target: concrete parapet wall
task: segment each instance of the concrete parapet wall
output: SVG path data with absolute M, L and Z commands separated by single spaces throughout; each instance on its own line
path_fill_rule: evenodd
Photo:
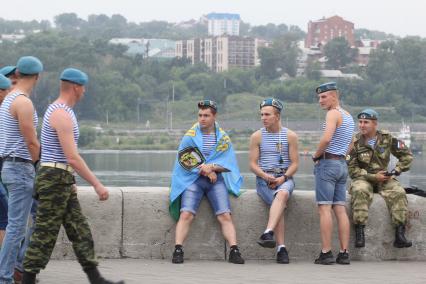
M 82 208 L 88 219 L 92 229 L 97 255 L 103 258 L 137 258 L 170 259 L 174 245 L 175 224 L 168 212 L 168 188 L 142 187 L 144 188 L 110 188 L 110 199 L 105 202 L 99 202 L 93 188 L 79 188 L 78 194 Z M 366 228 L 366 248 L 358 249 L 353 248 L 354 236 L 352 230 L 351 234 L 350 249 L 352 259 L 377 261 L 382 260 L 426 260 L 426 198 L 408 195 L 409 207 L 409 222 L 407 226 L 407 237 L 413 241 L 413 247 L 406 249 L 397 249 L 393 247 L 394 233 L 387 208 L 383 199 L 377 195 L 371 205 L 369 222 Z M 286 244 L 291 260 L 313 260 L 318 254 L 321 248 L 318 213 L 314 200 L 314 191 L 295 191 L 286 210 Z M 238 242 L 243 256 L 247 259 L 274 259 L 275 250 L 262 248 L 255 242 L 267 225 L 268 209 L 254 190 L 248 190 L 238 198 L 231 197 L 234 222 L 236 226 Z M 185 244 L 185 259 L 200 259 L 213 260 L 226 259 L 229 250 L 222 236 L 219 226 L 207 200 L 203 200 Z M 52 257 L 57 259 L 74 257 L 71 245 L 62 228 Z M 339 245 L 335 226 L 333 242 L 333 250 L 337 252 Z

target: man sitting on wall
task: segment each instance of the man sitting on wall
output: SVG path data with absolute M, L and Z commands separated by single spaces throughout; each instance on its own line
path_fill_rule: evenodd
M 243 264 L 244 260 L 241 256 L 237 245 L 236 232 L 232 219 L 228 191 L 238 197 L 242 181 L 234 151 L 229 136 L 216 122 L 217 104 L 213 101 L 205 100 L 198 103 L 198 121 L 184 136 L 179 147 L 172 177 L 170 200 L 170 213 L 177 222 L 175 238 L 175 248 L 172 259 L 172 263 L 183 263 L 184 259 L 183 244 L 188 234 L 189 229 L 204 195 L 206 195 L 221 226 L 223 235 L 230 245 L 229 262 L 236 264 Z

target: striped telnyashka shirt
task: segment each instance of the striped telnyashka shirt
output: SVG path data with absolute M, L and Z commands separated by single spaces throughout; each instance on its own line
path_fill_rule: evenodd
M 212 150 L 216 144 L 216 137 L 215 133 L 211 133 L 207 134 L 203 133 L 202 135 L 203 143 L 202 149 L 201 151 L 205 158 L 208 158 Z
M 370 145 L 372 149 L 373 148 L 374 149 L 376 142 L 376 138 L 372 138 L 374 139 L 371 139 L 367 141 L 368 145 Z
M 260 157 L 258 163 L 261 169 L 265 171 L 270 171 L 277 168 L 288 168 L 290 165 L 289 153 L 288 134 L 287 136 L 288 128 L 282 127 L 280 132 L 275 133 L 269 132 L 264 128 L 261 128 L 261 132 L 262 138 L 260 146 Z
M 41 162 L 56 162 L 63 163 L 67 164 L 67 160 L 59 141 L 57 133 L 50 125 L 50 117 L 53 112 L 58 109 L 63 109 L 68 112 L 72 120 L 73 126 L 73 131 L 74 141 L 77 147 L 78 144 L 79 130 L 77 120 L 73 111 L 71 108 L 64 104 L 51 104 L 46 111 L 43 120 L 41 135 Z
M 337 110 L 341 113 L 342 117 L 342 124 L 338 127 L 336 129 L 328 146 L 325 151 L 325 152 L 337 155 L 346 155 L 350 144 L 352 140 L 354 132 L 354 128 L 355 126 L 354 121 L 351 115 L 339 107 Z M 325 128 L 325 122 L 323 125 L 323 131 Z
M 15 99 L 19 96 L 24 94 L 17 91 L 9 94 L 5 98 L 0 108 L 0 157 L 17 157 L 29 160 L 32 160 L 31 156 L 24 138 L 20 131 L 19 123 L 10 113 L 10 108 Z M 34 130 L 38 124 L 38 119 L 36 111 L 34 109 L 33 118 Z

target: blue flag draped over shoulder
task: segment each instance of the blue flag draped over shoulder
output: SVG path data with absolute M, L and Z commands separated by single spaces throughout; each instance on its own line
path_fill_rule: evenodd
M 236 196 L 240 196 L 240 190 L 243 180 L 241 176 L 233 147 L 230 139 L 226 132 L 216 123 L 216 144 L 212 151 L 207 159 L 202 156 L 201 151 L 203 142 L 202 137 L 202 133 L 198 123 L 196 123 L 187 131 L 182 140 L 178 149 L 178 152 L 174 166 L 171 183 L 169 212 L 176 221 L 179 219 L 180 211 L 180 203 L 181 195 L 187 187 L 195 182 L 199 176 L 199 169 L 195 166 L 202 163 L 211 164 L 216 164 L 230 171 L 222 173 L 228 191 Z M 179 161 L 179 152 L 182 158 Z M 185 153 L 190 154 L 185 157 Z M 186 151 L 188 148 L 193 150 Z

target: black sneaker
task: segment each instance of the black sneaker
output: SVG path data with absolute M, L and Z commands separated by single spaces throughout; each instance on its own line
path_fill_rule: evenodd
M 289 262 L 289 258 L 288 253 L 285 247 L 281 247 L 279 251 L 277 253 L 276 262 L 282 264 L 288 264 Z
M 315 264 L 319 264 L 328 265 L 335 263 L 334 257 L 331 251 L 326 252 L 328 253 L 323 253 L 322 250 L 319 256 L 315 261 Z
M 336 259 L 336 263 L 345 265 L 350 264 L 350 259 L 349 254 L 346 250 L 343 252 L 339 252 L 339 253 Z
M 184 262 L 184 253 L 182 247 L 176 247 L 173 253 L 172 262 L 172 263 L 176 264 L 180 264 Z
M 273 236 L 274 234 L 274 232 L 272 231 L 270 231 L 266 233 L 263 233 L 257 241 L 258 244 L 263 247 L 268 248 L 275 248 L 276 244 L 276 243 Z
M 238 247 L 234 248 L 231 248 L 229 256 L 229 261 L 230 263 L 239 264 L 244 264 L 245 262 L 243 258 L 242 259 L 241 254 L 238 248 Z

